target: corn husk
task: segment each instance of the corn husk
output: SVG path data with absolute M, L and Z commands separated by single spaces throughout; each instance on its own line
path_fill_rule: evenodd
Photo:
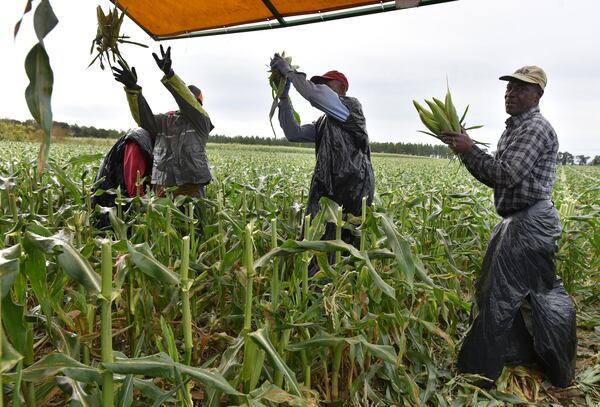
M 269 72 L 269 84 L 271 88 L 273 100 L 269 114 L 269 118 L 271 127 L 275 138 L 277 137 L 273 124 L 272 119 L 286 85 L 286 80 L 278 70 L 271 70 Z M 284 50 L 281 54 L 275 53 L 273 58 L 280 57 L 286 60 L 295 71 L 299 67 L 296 65 L 292 65 L 292 60 L 291 56 L 286 56 Z M 294 117 L 297 123 L 300 124 L 301 122 L 299 114 L 294 110 L 290 98 L 290 106 L 291 104 Z
M 429 135 L 441 140 L 443 132 L 448 131 L 461 132 L 475 129 L 483 127 L 483 125 L 467 126 L 465 119 L 469 108 L 468 104 L 460 118 L 454 105 L 449 87 L 447 87 L 447 92 L 443 101 L 434 97 L 430 100 L 425 100 L 426 105 L 429 107 L 429 110 L 413 99 L 413 103 L 423 124 L 427 127 L 428 131 L 418 130 L 418 131 Z M 487 147 L 490 145 L 473 139 L 473 143 Z
M 92 42 L 90 54 L 94 54 L 94 49 L 97 53 L 88 66 L 88 67 L 98 61 L 101 69 L 105 70 L 105 62 L 112 68 L 112 64 L 118 60 L 122 62 L 125 66 L 129 68 L 129 66 L 123 57 L 119 49 L 119 44 L 131 44 L 147 48 L 147 45 L 129 40 L 129 36 L 120 34 L 121 27 L 126 11 L 122 11 L 119 15 L 119 11 L 116 7 L 105 14 L 100 5 L 96 10 L 97 14 L 97 20 L 98 24 L 96 36 Z

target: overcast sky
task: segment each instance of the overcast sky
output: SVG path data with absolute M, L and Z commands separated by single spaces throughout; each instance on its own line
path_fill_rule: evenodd
M 422 128 L 411 100 L 444 96 L 447 76 L 458 110 L 470 103 L 469 123 L 486 125 L 481 129 L 472 131 L 471 137 L 495 144 L 503 131 L 506 116 L 503 104 L 505 84 L 497 79 L 523 65 L 539 65 L 547 71 L 548 85 L 540 109 L 557 130 L 561 151 L 593 156 L 600 154 L 600 75 L 600 0 L 459 0 L 437 5 L 283 29 L 163 42 L 172 46 L 173 69 L 189 84 L 193 83 L 203 90 L 206 108 L 215 124 L 214 134 L 272 136 L 268 120 L 271 97 L 267 79 L 268 60 L 274 52 L 285 50 L 307 75 L 321 74 L 331 69 L 343 71 L 350 81 L 349 95 L 357 97 L 363 104 L 371 141 L 412 142 L 429 143 L 436 140 L 415 131 Z M 122 87 L 96 65 L 89 68 L 91 42 L 96 32 L 95 6 L 99 4 L 106 10 L 110 4 L 108 0 L 51 0 L 52 5 L 60 21 L 46 41 L 55 80 L 52 103 L 55 120 L 97 127 L 126 129 L 135 125 L 130 116 Z M 30 119 L 23 94 L 28 82 L 23 66 L 25 56 L 34 43 L 31 12 L 26 18 L 15 42 L 12 37 L 14 24 L 20 17 L 26 1 L 13 0 L 2 4 L 0 43 L 3 86 L 0 101 L 0 118 Z M 128 45 L 121 48 L 129 64 L 135 66 L 146 97 L 155 113 L 176 109 L 176 104 L 160 82 L 161 75 L 151 55 L 159 46 L 127 18 L 121 32 L 149 45 L 150 50 Z M 311 122 L 320 114 L 292 91 L 292 99 L 304 122 Z

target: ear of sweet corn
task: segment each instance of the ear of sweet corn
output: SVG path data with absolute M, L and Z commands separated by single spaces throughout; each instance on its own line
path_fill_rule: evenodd
M 275 137 L 276 138 L 275 130 L 272 122 L 272 118 L 278 105 L 280 98 L 283 93 L 286 84 L 286 80 L 281 74 L 278 70 L 269 70 L 269 82 L 272 92 L 273 102 L 269 114 L 269 118 L 272 130 Z M 287 61 L 292 69 L 296 70 L 298 66 L 292 64 L 292 60 L 291 56 L 286 56 L 284 50 L 280 55 L 276 52 L 273 57 L 280 57 Z M 299 125 L 301 124 L 300 115 L 294 110 L 292 105 L 293 116 Z
M 439 136 L 441 133 L 438 125 L 436 121 L 431 117 L 427 117 L 425 113 L 423 112 L 419 112 L 419 117 L 420 115 L 421 120 L 430 131 L 434 133 L 434 135 Z
M 426 100 L 427 105 L 428 105 L 432 112 L 435 120 L 440 128 L 440 132 L 452 130 L 452 128 L 448 119 L 445 112 L 445 109 L 442 109 L 436 102 L 435 104 L 435 97 L 433 101 Z
M 452 100 L 450 92 L 448 88 L 445 99 L 445 110 L 448 117 L 453 130 L 457 132 L 461 132 L 461 127 L 457 112 Z
M 413 103 L 415 107 L 419 113 L 423 113 L 427 118 L 432 119 L 433 119 L 433 114 L 426 109 L 416 101 L 414 100 L 413 99 Z
M 96 50 L 97 54 L 87 67 L 89 67 L 98 59 L 100 66 L 103 71 L 105 67 L 104 60 L 111 66 L 111 61 L 120 60 L 125 66 L 129 67 L 122 55 L 119 49 L 119 44 L 129 44 L 141 46 L 147 49 L 147 45 L 129 40 L 130 37 L 120 33 L 122 24 L 125 16 L 125 10 L 119 14 L 119 10 L 115 7 L 105 15 L 101 6 L 97 6 L 96 12 L 97 16 L 97 28 L 96 37 L 93 39 L 90 54 Z
M 469 106 L 467 106 L 461 118 L 459 118 L 456 108 L 453 102 L 449 87 L 445 96 L 444 101 L 434 97 L 430 100 L 425 100 L 429 110 L 413 99 L 413 104 L 417 111 L 422 122 L 430 132 L 422 131 L 439 139 L 442 133 L 447 131 L 462 132 L 465 130 L 476 129 L 484 126 L 472 126 L 465 129 L 465 119 Z M 473 140 L 477 144 L 487 146 L 487 144 Z

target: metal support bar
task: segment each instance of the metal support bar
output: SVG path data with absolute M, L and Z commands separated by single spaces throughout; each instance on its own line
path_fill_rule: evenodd
M 419 6 L 420 2 L 420 0 L 395 0 L 396 2 L 396 8 L 401 9 L 403 9 L 415 7 Z
M 271 2 L 270 0 L 262 0 L 265 5 L 277 20 L 281 26 L 283 26 L 287 25 L 287 23 L 284 19 L 283 17 L 276 8 Z

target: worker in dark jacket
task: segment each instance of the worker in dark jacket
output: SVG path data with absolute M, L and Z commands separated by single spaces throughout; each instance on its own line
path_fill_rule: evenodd
M 161 44 L 161 57 L 153 53 L 155 61 L 164 74 L 162 82 L 174 98 L 180 110 L 154 115 L 142 93 L 142 89 L 137 83 L 137 76 L 135 68 L 129 69 L 121 63 L 121 69 L 113 67 L 115 79 L 124 84 L 131 112 L 135 121 L 143 128 L 156 137 L 152 175 L 152 183 L 157 194 L 163 196 L 165 187 L 177 187 L 174 194 L 200 197 L 204 195 L 204 187 L 212 180 L 205 148 L 209 133 L 214 128 L 207 112 L 202 108 L 203 96 L 199 89 L 192 85 L 188 87 L 173 71 L 169 47 L 165 53 Z
M 349 213 L 360 217 L 362 210 L 362 198 L 366 197 L 368 206 L 372 202 L 374 190 L 374 176 L 370 158 L 369 140 L 361 104 L 356 98 L 346 96 L 349 84 L 345 75 L 337 71 L 330 71 L 320 76 L 314 76 L 307 81 L 306 74 L 293 70 L 285 59 L 276 56 L 271 63 L 271 68 L 279 71 L 287 80 L 286 90 L 279 100 L 279 121 L 287 139 L 296 142 L 315 142 L 316 163 L 311 183 L 308 200 L 307 213 L 314 217 L 319 210 L 319 201 L 321 197 L 328 197 L 343 207 L 344 213 Z M 298 125 L 293 115 L 293 110 L 287 94 L 290 84 L 312 105 L 325 114 L 311 124 Z M 328 223 L 323 240 L 335 240 L 335 224 Z M 358 240 L 345 228 L 342 233 L 342 239 L 348 243 L 358 245 Z
M 115 205 L 115 194 L 107 193 L 95 195 L 96 190 L 106 191 L 120 187 L 121 192 L 123 197 L 144 196 L 145 186 L 149 185 L 149 180 L 152 167 L 154 139 L 151 134 L 141 128 L 135 128 L 126 132 L 112 147 L 101 164 L 96 177 L 92 198 L 92 207 L 99 205 L 105 207 L 111 207 Z M 98 222 L 101 227 L 108 226 L 108 221 L 104 215 Z

